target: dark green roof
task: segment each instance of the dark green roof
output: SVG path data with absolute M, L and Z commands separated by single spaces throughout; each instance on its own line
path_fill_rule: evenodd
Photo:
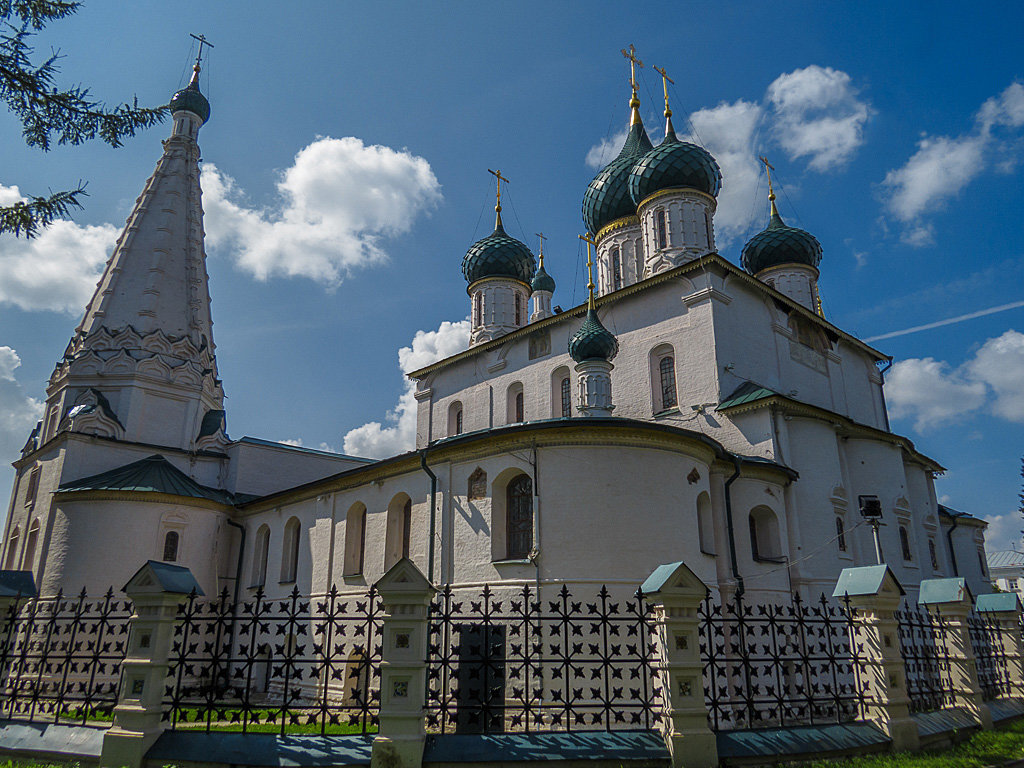
M 208 410 L 203 418 L 197 439 L 216 434 L 217 431 L 223 427 L 226 435 L 226 414 L 225 410 L 218 409 L 216 410 Z
M 664 142 L 643 155 L 630 171 L 628 182 L 631 199 L 636 207 L 649 196 L 664 189 L 679 188 L 692 188 L 716 197 L 721 188 L 722 178 L 720 168 L 711 154 L 697 145 L 679 140 L 669 125 Z
M 590 307 L 580 328 L 569 340 L 568 349 L 570 356 L 578 363 L 588 360 L 598 359 L 607 361 L 611 361 L 616 355 L 618 351 L 618 343 L 614 335 L 602 325 L 594 309 Z
M 766 229 L 756 235 L 744 246 L 741 256 L 742 267 L 753 275 L 769 267 L 792 263 L 806 264 L 815 268 L 819 265 L 822 255 L 822 248 L 819 242 L 814 236 L 802 229 L 786 226 L 776 211 L 772 216 Z
M 636 214 L 636 206 L 629 195 L 629 175 L 637 160 L 653 148 L 642 122 L 637 122 L 631 126 L 625 142 L 618 156 L 595 176 L 588 186 L 584 196 L 582 208 L 583 222 L 589 232 L 596 235 L 604 226 L 617 219 Z
M 507 277 L 519 280 L 529 285 L 533 276 L 536 263 L 533 255 L 526 245 L 506 234 L 499 219 L 492 234 L 474 243 L 467 252 L 462 263 L 462 273 L 469 284 L 488 277 Z
M 721 410 L 778 395 L 780 393 L 750 381 L 746 381 L 719 403 L 716 410 Z
M 235 494 L 201 485 L 173 465 L 161 455 L 155 455 L 106 472 L 61 484 L 58 492 L 95 491 L 118 491 L 158 493 L 204 499 L 230 505 L 253 497 L 241 494 Z
M 531 287 L 532 291 L 543 291 L 554 292 L 556 286 L 553 279 L 544 269 L 541 265 L 535 274 L 531 283 Z
M 168 106 L 172 114 L 180 110 L 187 110 L 200 117 L 204 123 L 208 121 L 211 110 L 209 102 L 200 91 L 198 80 L 198 72 L 195 72 L 188 86 L 174 94 Z

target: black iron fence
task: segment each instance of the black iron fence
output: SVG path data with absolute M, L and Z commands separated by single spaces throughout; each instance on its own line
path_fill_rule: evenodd
M 1008 658 L 1004 648 L 1016 640 L 1009 635 L 1020 632 L 1019 626 L 1005 626 L 993 615 L 983 612 L 975 612 L 968 617 L 968 625 L 971 644 L 974 654 L 983 699 L 987 701 L 1013 695 Z
M 487 586 L 473 592 L 444 587 L 430 607 L 429 620 L 426 703 L 429 730 L 479 733 L 631 729 L 653 729 L 662 710 L 662 689 L 654 673 L 654 628 L 647 603 L 640 596 L 616 597 L 605 587 L 582 598 L 564 586 L 543 599 L 530 585 L 516 590 L 493 590 Z
M 938 609 L 929 610 L 905 603 L 896 613 L 901 654 L 903 658 L 909 706 L 912 713 L 936 710 L 956 706 L 957 692 L 953 685 L 947 640 L 950 629 L 948 622 Z
M 164 718 L 171 729 L 190 728 L 221 730 L 332 733 L 375 731 L 379 714 L 382 608 L 376 591 L 346 595 L 334 588 L 322 597 L 304 597 L 295 588 L 287 598 L 269 599 L 260 589 L 251 600 L 232 603 L 226 591 L 213 601 L 191 596 L 181 605 L 175 625 L 166 690 Z
M 121 663 L 126 655 L 131 607 L 130 601 L 116 598 L 111 588 L 100 598 L 90 598 L 84 590 L 73 598 L 60 592 L 52 597 L 13 601 L 4 617 L 0 637 L 0 718 L 33 722 L 111 722 L 113 709 L 117 702 Z
M 711 729 L 716 730 L 852 721 L 857 718 L 861 703 L 869 693 L 859 679 L 859 645 L 852 641 L 852 613 L 846 605 L 831 602 L 822 594 L 817 602 L 805 603 L 797 593 L 789 603 L 747 603 L 741 598 L 721 604 L 708 597 L 699 610 L 705 700 Z

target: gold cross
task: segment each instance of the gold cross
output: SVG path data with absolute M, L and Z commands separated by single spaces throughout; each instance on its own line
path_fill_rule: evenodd
M 623 56 L 630 60 L 631 68 L 630 81 L 634 96 L 636 94 L 637 88 L 635 73 L 635 69 L 637 66 L 642 68 L 644 66 L 642 61 L 635 56 L 635 48 L 633 44 L 630 44 L 628 49 L 622 49 L 621 51 Z
M 495 176 L 497 180 L 497 198 L 496 211 L 501 212 L 501 184 L 504 180 L 506 184 L 510 183 L 508 179 L 502 176 L 500 170 L 495 171 L 488 168 L 488 172 Z
M 595 286 L 593 280 L 593 264 L 591 252 L 591 246 L 596 246 L 595 242 L 588 232 L 587 234 L 577 236 L 582 240 L 587 243 L 588 261 L 587 259 L 588 273 L 588 308 L 593 309 L 595 305 L 594 302 L 594 290 Z
M 543 268 L 543 261 L 544 257 L 543 250 L 543 244 L 547 237 L 542 233 L 534 233 L 539 238 L 540 242 L 539 257 L 539 263 L 541 268 Z
M 208 46 L 212 49 L 215 46 L 207 40 L 203 34 L 197 35 L 190 33 L 190 36 L 199 42 L 199 50 L 195 66 L 199 67 L 201 60 L 204 45 Z
M 759 158 L 765 167 L 768 180 L 769 190 L 770 214 L 773 215 L 778 215 L 777 207 L 775 203 L 776 197 L 773 188 L 771 173 L 775 169 L 769 162 L 766 156 L 762 155 Z
M 669 100 L 667 86 L 671 82 L 674 86 L 674 81 L 668 77 L 664 68 L 660 68 L 656 66 L 651 67 L 662 76 L 665 102 L 665 116 L 670 118 L 672 113 L 669 107 Z

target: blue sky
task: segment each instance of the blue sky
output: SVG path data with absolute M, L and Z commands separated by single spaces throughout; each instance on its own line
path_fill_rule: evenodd
M 102 99 L 161 104 L 187 79 L 192 32 L 202 32 L 216 44 L 201 79 L 214 111 L 201 136 L 215 338 L 227 399 L 229 433 L 372 453 L 391 451 L 408 439 L 407 392 L 401 372 L 464 344 L 468 300 L 458 267 L 468 245 L 491 230 L 492 167 L 511 178 L 505 221 L 508 230 L 535 248 L 537 231 L 547 234 L 546 266 L 559 285 L 554 302 L 567 307 L 582 300 L 580 204 L 584 188 L 627 120 L 628 67 L 619 50 L 632 42 L 646 66 L 641 72 L 642 115 L 653 134 L 660 130 L 661 86 L 650 65 L 664 66 L 675 81 L 672 95 L 677 131 L 693 131 L 721 162 L 726 182 L 716 222 L 721 253 L 736 262 L 743 242 L 766 223 L 765 183 L 754 158 L 765 152 L 776 166 L 782 217 L 814 233 L 824 245 L 821 287 L 828 319 L 865 339 L 1021 301 L 1024 266 L 1020 212 L 1024 203 L 1024 66 L 1018 52 L 1024 13 L 1019 4 L 889 3 L 681 3 L 294 3 L 120 3 L 95 0 L 37 37 L 39 49 L 61 48 L 65 83 L 84 82 Z M 165 123 L 113 149 L 97 143 L 43 154 L 22 146 L 16 120 L 0 112 L 0 200 L 89 182 L 85 211 L 31 244 L 0 237 L 0 458 L 15 458 L 55 360 L 64 349 L 109 247 L 159 155 Z M 877 341 L 896 361 L 887 387 L 895 428 L 950 469 L 937 488 L 948 505 L 993 519 L 992 538 L 1003 546 L 1020 527 L 1014 518 L 1024 422 L 1024 307 Z M 0 495 L 7 496 L 13 471 L 0 476 Z

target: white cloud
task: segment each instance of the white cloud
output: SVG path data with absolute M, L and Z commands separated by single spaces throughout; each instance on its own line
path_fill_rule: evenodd
M 1017 163 L 1011 145 L 1002 142 L 994 128 L 1015 129 L 1024 126 L 1024 85 L 1016 81 L 998 95 L 985 101 L 976 113 L 974 130 L 957 137 L 921 135 L 916 150 L 903 166 L 889 171 L 880 185 L 887 211 L 906 226 L 901 239 L 910 245 L 919 246 L 934 243 L 932 226 L 924 217 L 941 209 L 993 163 L 994 150 L 1000 149 L 1009 154 L 995 163 L 996 169 L 1005 172 Z
M 986 550 L 990 553 L 1003 550 L 1015 549 L 1019 551 L 1022 543 L 1021 527 L 1022 523 L 1019 512 L 1014 511 L 999 515 L 988 515 L 983 518 L 989 525 L 985 532 L 985 540 Z
M 386 414 L 384 423 L 373 421 L 351 430 L 344 436 L 344 452 L 348 454 L 376 458 L 381 458 L 412 450 L 415 446 L 417 404 L 415 398 L 415 383 L 408 379 L 397 406 Z M 444 321 L 435 331 L 417 331 L 410 346 L 402 347 L 398 352 L 399 366 L 404 374 L 418 369 L 468 348 L 470 324 L 468 319 L 457 322 Z
M 0 380 L 4 380 L 15 381 L 13 371 L 21 365 L 21 360 L 16 351 L 8 346 L 0 346 Z
M 42 415 L 43 403 L 33 398 L 25 396 L 21 386 L 15 379 L 13 373 L 21 364 L 20 358 L 15 350 L 8 346 L 0 346 L 0 461 L 5 467 L 17 458 L 28 437 L 31 430 Z
M 279 443 L 294 447 L 306 447 L 302 438 L 289 438 L 276 441 Z M 317 450 L 334 453 L 339 453 L 336 449 L 326 442 L 321 442 L 316 448 Z
M 1024 424 L 1024 388 L 1020 385 L 1024 378 L 1024 334 L 1009 329 L 1001 336 L 987 340 L 973 357 L 955 369 L 947 363 L 930 358 L 913 358 L 896 363 L 886 377 L 885 394 L 893 418 L 913 418 L 915 430 L 923 431 L 947 422 L 953 422 L 986 406 L 998 417 Z
M 45 310 L 75 313 L 81 312 L 91 296 L 118 234 L 118 229 L 109 224 L 82 226 L 66 220 L 59 220 L 52 223 L 32 239 L 14 237 L 10 234 L 0 235 L 0 305 L 9 304 L 28 311 Z M 0 184 L 0 206 L 24 199 L 17 186 L 7 187 Z
M 426 160 L 405 150 L 400 151 L 378 145 L 366 145 L 356 137 L 334 138 L 319 138 L 297 153 L 293 165 L 284 171 L 277 185 L 279 199 L 275 206 L 264 209 L 249 207 L 233 179 L 208 162 L 202 172 L 207 243 L 213 248 L 231 252 L 238 266 L 262 281 L 274 276 L 307 277 L 335 287 L 355 269 L 383 262 L 388 258 L 381 241 L 409 231 L 418 216 L 433 209 L 442 199 L 440 185 Z
M 868 104 L 860 99 L 847 73 L 830 68 L 814 65 L 779 76 L 767 89 L 767 99 L 774 112 L 773 135 L 791 159 L 809 157 L 809 168 L 818 171 L 824 171 L 846 164 L 863 141 L 863 129 L 871 113 Z
M 608 138 L 603 139 L 597 144 L 591 147 L 587 153 L 585 158 L 585 162 L 588 167 L 595 169 L 601 169 L 617 156 L 622 147 L 625 142 L 628 132 L 624 130 Z

